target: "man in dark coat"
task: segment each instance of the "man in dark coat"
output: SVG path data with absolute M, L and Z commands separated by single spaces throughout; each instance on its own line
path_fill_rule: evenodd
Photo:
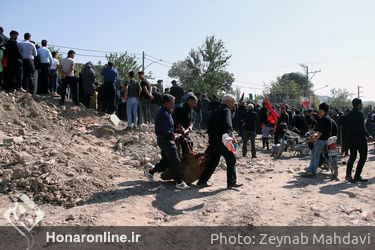
M 362 102 L 360 98 L 355 98 L 352 102 L 353 107 L 352 111 L 348 114 L 347 118 L 348 122 L 344 124 L 344 128 L 348 134 L 348 138 L 347 136 L 350 152 L 350 157 L 347 164 L 346 176 L 345 179 L 350 182 L 367 182 L 368 180 L 361 177 L 362 171 L 367 158 L 368 148 L 367 141 L 368 139 L 372 140 L 372 136 L 370 136 L 364 125 L 364 114 L 360 111 L 362 108 Z M 360 156 L 354 177 L 354 180 L 352 177 L 352 173 L 353 165 L 356 159 L 357 155 L 357 150 Z
M 236 143 L 236 140 L 233 136 L 233 130 L 231 112 L 233 108 L 236 101 L 233 95 L 228 94 L 224 96 L 223 104 L 218 107 L 211 115 L 208 129 L 210 152 L 210 159 L 208 164 L 200 179 L 197 184 L 197 185 L 201 187 L 205 187 L 210 186 L 206 183 L 209 180 L 216 168 L 219 163 L 221 156 L 225 157 L 227 168 L 227 186 L 229 189 L 235 187 L 239 187 L 243 185 L 237 183 L 235 164 L 236 162 L 236 158 L 233 152 L 229 151 L 229 149 L 223 144 L 222 139 L 223 134 L 227 133 L 233 137 L 233 142 Z

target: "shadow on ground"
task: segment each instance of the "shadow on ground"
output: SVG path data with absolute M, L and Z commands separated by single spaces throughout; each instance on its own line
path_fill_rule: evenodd
M 123 200 L 133 196 L 138 196 L 140 197 L 148 195 L 155 194 L 155 198 L 152 202 L 153 207 L 169 215 L 178 215 L 183 213 L 200 209 L 204 207 L 204 203 L 183 209 L 176 209 L 174 206 L 183 201 L 185 201 L 202 198 L 215 195 L 227 189 L 220 189 L 212 191 L 204 191 L 194 186 L 189 190 L 177 190 L 172 182 L 156 182 L 152 183 L 141 180 L 136 181 L 132 181 L 120 183 L 119 186 L 124 188 L 122 188 L 105 192 L 99 192 L 92 195 L 88 200 L 81 203 L 80 206 L 90 204 L 96 204 L 109 202 L 113 202 L 119 200 Z

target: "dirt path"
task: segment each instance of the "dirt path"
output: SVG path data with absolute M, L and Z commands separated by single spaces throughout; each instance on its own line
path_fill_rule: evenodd
M 261 160 L 251 163 L 256 165 L 246 167 L 238 166 L 237 171 L 239 182 L 244 183 L 242 188 L 230 190 L 226 190 L 226 172 L 219 167 L 211 179 L 213 186 L 203 189 L 193 186 L 191 190 L 185 191 L 176 190 L 172 183 L 162 182 L 157 177 L 155 183 L 148 183 L 140 169 L 128 169 L 126 176 L 113 179 L 114 189 L 108 192 L 96 193 L 83 205 L 67 209 L 58 206 L 40 205 L 39 207 L 47 213 L 41 225 L 135 225 L 139 226 L 152 225 L 300 225 L 375 225 L 374 220 L 369 212 L 374 213 L 375 201 L 373 194 L 375 193 L 375 180 L 374 161 L 368 161 L 365 167 L 363 175 L 371 178 L 367 184 L 351 184 L 341 181 L 331 181 L 324 173 L 315 179 L 301 179 L 298 174 L 308 163 L 308 159 L 283 158 L 271 164 L 272 159 L 266 154 L 259 153 Z M 8 199 L 2 194 L 0 212 L 4 213 Z M 343 179 L 344 166 L 340 166 L 340 178 Z M 0 224 L 5 225 L 6 221 L 0 218 Z

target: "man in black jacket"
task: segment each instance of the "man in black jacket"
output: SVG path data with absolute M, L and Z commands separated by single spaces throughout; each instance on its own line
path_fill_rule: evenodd
M 293 119 L 294 121 L 293 123 L 295 128 L 299 130 L 300 131 L 300 135 L 305 135 L 308 131 L 308 126 L 305 117 L 301 112 L 300 110 L 296 110 L 295 113 L 295 115 Z
M 170 89 L 170 94 L 175 97 L 175 108 L 180 107 L 182 107 L 183 103 L 184 91 L 182 87 L 178 85 L 176 81 L 174 80 L 170 83 L 172 83 L 172 87 Z
M 234 106 L 236 100 L 233 95 L 228 94 L 224 95 L 223 104 L 219 106 L 216 110 L 212 112 L 210 119 L 208 128 L 210 151 L 211 158 L 205 170 L 197 184 L 198 186 L 202 187 L 206 187 L 208 186 L 207 182 L 210 178 L 215 170 L 220 160 L 220 156 L 224 156 L 227 166 L 227 188 L 239 187 L 243 184 L 237 184 L 236 176 L 236 172 L 235 168 L 236 158 L 233 152 L 229 151 L 227 147 L 222 143 L 222 138 L 223 134 L 227 133 L 233 137 L 234 143 L 236 143 L 236 141 L 232 134 L 233 130 L 231 112 Z
M 184 130 L 183 132 L 187 139 L 191 142 L 193 142 L 192 141 L 189 135 L 188 135 L 192 130 L 194 124 L 195 116 L 194 108 L 196 107 L 197 103 L 197 99 L 194 95 L 190 95 L 185 102 L 182 107 L 177 107 L 174 112 L 172 116 L 173 118 L 175 129 L 180 125 Z
M 10 91 L 14 91 L 16 90 L 22 92 L 27 92 L 21 87 L 22 85 L 23 61 L 19 46 L 17 40 L 18 36 L 18 32 L 16 31 L 11 31 L 10 34 L 10 38 L 7 42 L 5 46 L 6 47 L 5 52 L 5 56 L 6 56 L 8 60 L 7 71 L 7 75 L 6 90 Z
M 251 148 L 252 158 L 257 158 L 256 155 L 255 143 L 256 131 L 256 119 L 257 117 L 255 112 L 254 111 L 254 105 L 250 103 L 247 108 L 247 111 L 242 114 L 240 118 L 240 125 L 244 127 L 243 136 L 243 157 L 245 157 L 247 152 L 247 143 L 250 138 Z
M 350 182 L 367 182 L 368 180 L 361 177 L 362 170 L 367 158 L 368 149 L 367 140 L 368 139 L 372 140 L 372 136 L 370 136 L 364 125 L 364 114 L 360 111 L 362 108 L 362 103 L 361 99 L 356 98 L 352 100 L 353 110 L 348 114 L 347 118 L 348 122 L 344 124 L 347 135 L 348 143 L 350 151 L 350 157 L 347 164 L 346 176 L 345 179 Z M 351 175 L 354 163 L 356 159 L 358 150 L 360 156 L 355 173 L 354 180 Z

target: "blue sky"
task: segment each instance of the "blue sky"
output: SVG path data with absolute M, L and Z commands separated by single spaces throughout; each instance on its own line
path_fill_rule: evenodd
M 375 64 L 375 32 L 373 32 L 375 21 L 375 1 L 371 0 L 283 0 L 249 1 L 241 0 L 234 1 L 216 0 L 173 0 L 104 1 L 90 0 L 72 1 L 68 0 L 58 1 L 2 1 L 0 24 L 8 35 L 11 29 L 17 30 L 21 35 L 25 32 L 30 32 L 33 40 L 47 39 L 50 44 L 72 47 L 108 51 L 126 51 L 140 55 L 142 51 L 151 56 L 162 59 L 163 66 L 156 63 L 151 64 L 147 69 L 152 71 L 157 79 L 162 79 L 169 84 L 170 80 L 167 75 L 169 63 L 185 58 L 190 49 L 198 47 L 203 43 L 206 36 L 213 35 L 223 40 L 231 56 L 229 70 L 236 78 L 235 86 L 241 86 L 243 91 L 261 94 L 263 86 L 284 73 L 302 71 L 299 64 L 304 63 L 312 70 L 322 69 L 312 80 L 316 89 L 328 85 L 330 86 L 316 92 L 321 95 L 328 95 L 331 88 L 345 88 L 357 95 L 357 85 L 363 86 L 363 100 L 375 100 L 374 68 Z M 104 58 L 80 56 L 76 57 L 79 62 L 105 60 Z M 103 56 L 103 53 L 76 50 L 78 54 Z M 147 65 L 152 61 L 145 61 Z

